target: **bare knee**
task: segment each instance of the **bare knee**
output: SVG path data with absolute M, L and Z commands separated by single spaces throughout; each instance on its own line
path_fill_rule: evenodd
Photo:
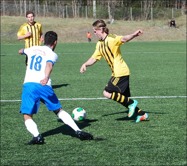
M 103 93 L 103 95 L 107 98 L 111 98 L 111 93 L 108 92 L 104 90 Z
M 24 114 L 23 117 L 24 117 L 24 121 L 29 120 L 27 119 L 32 119 L 33 115 Z

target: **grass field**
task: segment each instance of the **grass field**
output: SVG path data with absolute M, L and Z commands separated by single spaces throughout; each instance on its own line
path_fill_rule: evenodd
M 132 165 L 153 166 L 174 166 L 178 165 L 183 166 L 187 165 L 186 154 L 186 87 L 186 42 L 182 41 L 173 42 L 132 42 L 128 43 L 122 47 L 123 55 L 131 70 L 131 91 L 132 97 L 136 98 L 139 102 L 139 107 L 149 113 L 149 120 L 136 124 L 133 119 L 128 119 L 125 108 L 111 100 L 99 99 L 102 95 L 102 91 L 110 76 L 110 71 L 106 63 L 102 60 L 94 66 L 88 69 L 86 73 L 80 75 L 79 70 L 82 63 L 91 55 L 95 48 L 95 43 L 59 44 L 56 49 L 59 59 L 54 68 L 52 76 L 54 90 L 60 99 L 64 109 L 69 113 L 76 107 L 83 107 L 87 112 L 87 121 L 76 124 L 85 131 L 92 133 L 96 139 L 92 141 L 81 141 L 75 137 L 73 131 L 61 122 L 58 122 L 56 118 L 52 113 L 48 112 L 44 105 L 41 105 L 39 113 L 34 118 L 38 126 L 40 131 L 45 138 L 46 144 L 39 146 L 23 145 L 33 137 L 26 130 L 23 121 L 22 115 L 19 114 L 20 100 L 22 84 L 25 72 L 24 57 L 17 54 L 17 52 L 21 45 L 9 45 L 1 44 L 1 151 L 1 165 L 20 166 L 24 165 L 35 166 L 47 165 L 52 166 L 128 166 Z M 80 98 L 93 98 L 93 100 L 84 100 Z
M 182 15 L 184 16 L 178 17 L 174 20 L 176 20 L 177 28 L 170 28 L 168 25 L 169 19 L 167 20 L 140 21 L 131 21 L 115 20 L 113 24 L 107 24 L 107 26 L 110 30 L 110 33 L 116 33 L 120 35 L 126 35 L 132 33 L 138 29 L 142 29 L 144 33 L 143 35 L 139 37 L 134 39 L 134 41 L 186 41 L 186 15 Z M 59 39 L 58 39 L 60 43 L 87 43 L 86 33 L 89 31 L 92 33 L 92 41 L 96 42 L 98 38 L 93 35 L 92 23 L 96 20 L 91 18 L 87 19 L 81 18 L 70 19 L 66 19 L 50 17 L 36 17 L 36 21 L 40 22 L 43 26 L 43 33 L 50 30 L 54 30 L 58 33 Z M 16 34 L 21 24 L 26 21 L 25 17 L 1 16 L 1 43 L 18 43 Z M 24 44 L 24 41 L 20 41 L 21 44 Z M 102 18 L 97 18 L 100 19 Z

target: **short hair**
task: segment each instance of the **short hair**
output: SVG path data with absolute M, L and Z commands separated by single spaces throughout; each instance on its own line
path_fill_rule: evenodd
M 51 45 L 49 46 L 53 45 L 56 40 L 57 42 L 58 37 L 57 33 L 53 31 L 49 31 L 45 33 L 44 40 L 44 45 Z
M 109 30 L 106 26 L 106 24 L 104 20 L 97 20 L 91 25 L 97 29 L 100 28 L 102 28 L 104 32 L 108 34 L 109 32 Z
M 33 16 L 35 16 L 34 12 L 30 11 L 27 11 L 26 14 L 26 18 L 29 14 L 33 14 Z

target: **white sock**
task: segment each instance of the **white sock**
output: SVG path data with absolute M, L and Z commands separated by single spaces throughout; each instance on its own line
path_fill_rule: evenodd
M 35 137 L 36 137 L 40 134 L 39 133 L 36 123 L 31 119 L 28 119 L 25 121 L 25 125 L 28 131 Z
M 75 131 L 79 130 L 80 131 L 81 131 L 77 125 L 69 114 L 63 110 L 60 110 L 58 114 L 57 115 L 65 124 L 69 126 Z

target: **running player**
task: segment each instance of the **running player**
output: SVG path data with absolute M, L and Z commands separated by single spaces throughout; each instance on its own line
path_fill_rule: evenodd
M 130 99 L 130 92 L 129 81 L 130 71 L 126 63 L 123 59 L 121 54 L 120 47 L 123 43 L 125 43 L 142 34 L 142 30 L 138 30 L 131 34 L 123 36 L 113 35 L 115 34 L 109 34 L 109 30 L 106 26 L 106 23 L 102 20 L 97 20 L 92 24 L 93 26 L 94 33 L 99 39 L 98 43 L 97 41 L 96 49 L 92 56 L 84 63 L 82 65 L 79 72 L 83 73 L 85 72 L 87 67 L 93 65 L 103 57 L 106 61 L 110 67 L 112 72 L 112 75 L 110 79 L 103 92 L 103 94 L 106 98 L 111 99 L 121 104 L 127 108 L 129 109 L 128 116 L 129 118 L 136 114 L 136 122 L 139 122 L 147 119 L 148 118 L 148 114 L 144 112 L 144 111 L 137 107 L 138 102 L 139 101 Z

